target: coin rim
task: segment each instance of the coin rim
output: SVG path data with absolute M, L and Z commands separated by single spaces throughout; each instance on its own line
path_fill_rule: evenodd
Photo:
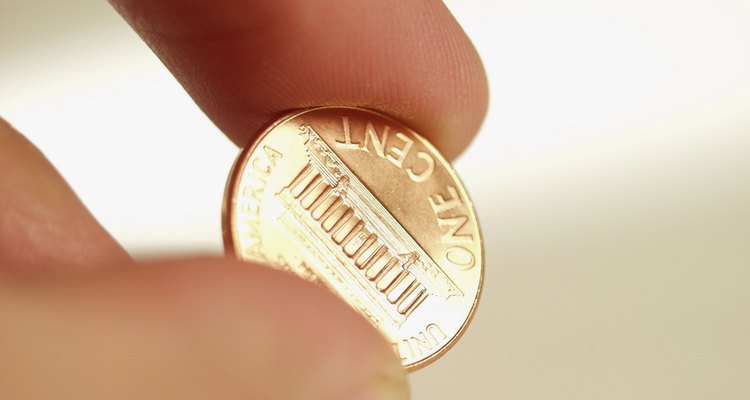
M 253 153 L 261 141 L 272 131 L 277 127 L 298 116 L 319 110 L 346 109 L 373 114 L 406 128 L 412 134 L 439 159 L 442 165 L 446 166 L 451 177 L 459 183 L 467 204 L 473 214 L 479 238 L 479 244 L 482 263 L 480 264 L 479 280 L 476 294 L 468 314 L 455 335 L 438 350 L 420 361 L 408 364 L 403 366 L 407 372 L 413 372 L 430 365 L 455 346 L 459 339 L 463 336 L 474 317 L 483 291 L 485 267 L 485 256 L 483 236 L 476 210 L 464 183 L 458 175 L 452 165 L 427 139 L 396 119 L 382 112 L 366 108 L 343 105 L 339 106 L 324 106 L 295 109 L 281 114 L 279 118 L 267 126 L 253 141 L 241 150 L 233 163 L 225 187 L 222 203 L 222 234 L 226 256 L 231 256 L 242 261 L 237 255 L 236 246 L 232 233 L 235 229 L 235 223 L 230 219 L 237 202 L 236 192 L 241 176 L 249 159 L 249 155 Z M 383 332 L 378 332 L 384 337 Z

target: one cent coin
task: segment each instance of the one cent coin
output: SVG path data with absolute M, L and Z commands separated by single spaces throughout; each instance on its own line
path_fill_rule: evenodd
M 241 152 L 230 175 L 225 195 L 223 224 L 225 248 L 239 259 L 263 262 L 329 288 L 364 316 L 386 336 L 408 370 L 414 370 L 431 362 L 451 347 L 467 327 L 478 301 L 483 275 L 483 252 L 480 231 L 471 201 L 450 165 L 429 142 L 401 123 L 380 113 L 357 108 L 323 107 L 293 112 L 268 127 L 255 142 Z

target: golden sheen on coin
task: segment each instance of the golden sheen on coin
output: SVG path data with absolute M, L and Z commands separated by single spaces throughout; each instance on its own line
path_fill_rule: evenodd
M 357 108 L 323 107 L 294 112 L 278 120 L 240 154 L 229 177 L 224 204 L 224 238 L 226 250 L 240 259 L 263 262 L 329 288 L 364 316 L 386 336 L 408 370 L 414 370 L 432 361 L 452 346 L 470 321 L 480 293 L 483 271 L 482 240 L 471 201 L 451 167 L 430 143 L 401 123 L 380 113 Z

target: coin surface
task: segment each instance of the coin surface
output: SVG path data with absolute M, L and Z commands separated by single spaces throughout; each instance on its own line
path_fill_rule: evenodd
M 239 155 L 230 175 L 225 194 L 223 224 L 225 248 L 239 259 L 263 262 L 329 288 L 364 316 L 387 337 L 407 370 L 414 370 L 432 361 L 452 346 L 468 325 L 478 301 L 483 275 L 483 253 L 481 236 L 471 201 L 451 167 L 430 143 L 402 124 L 382 114 L 364 109 L 341 107 L 323 107 L 294 112 L 278 120 Z

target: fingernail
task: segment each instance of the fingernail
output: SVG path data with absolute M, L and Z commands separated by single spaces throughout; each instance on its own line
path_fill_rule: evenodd
M 400 363 L 388 363 L 385 368 L 380 371 L 380 373 L 373 377 L 371 381 L 366 383 L 347 400 L 410 400 L 410 394 L 409 384 L 406 373 Z

